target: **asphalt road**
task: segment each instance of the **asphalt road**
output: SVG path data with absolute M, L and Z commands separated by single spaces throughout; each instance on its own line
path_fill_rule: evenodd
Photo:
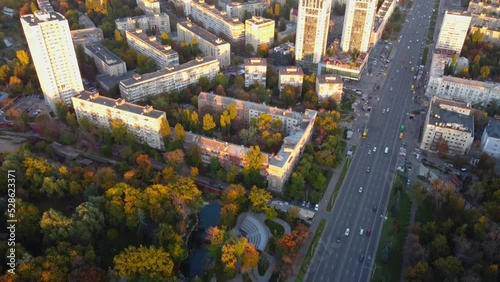
M 414 2 L 414 6 L 407 16 L 408 21 L 403 28 L 401 40 L 393 42 L 393 58 L 389 64 L 385 81 L 381 83 L 380 90 L 369 94 L 380 97 L 380 101 L 373 103 L 373 108 L 368 124 L 368 135 L 357 148 L 339 195 L 316 250 L 306 277 L 306 281 L 369 281 L 372 275 L 377 248 L 386 214 L 397 159 L 402 141 L 398 138 L 400 125 L 408 122 L 407 114 L 413 105 L 414 92 L 409 90 L 414 83 L 411 67 L 417 68 L 427 37 L 427 33 L 433 6 L 433 0 L 425 0 L 421 2 Z M 372 230 L 371 236 L 366 235 L 366 229 Z M 350 229 L 349 236 L 344 235 L 346 228 Z M 364 229 L 364 234 L 360 236 L 360 229 Z M 360 255 L 364 255 L 364 260 L 360 262 Z M 383 109 L 388 109 L 389 113 L 383 113 Z M 363 187 L 363 192 L 359 192 L 359 187 Z M 337 242 L 340 237 L 341 243 Z

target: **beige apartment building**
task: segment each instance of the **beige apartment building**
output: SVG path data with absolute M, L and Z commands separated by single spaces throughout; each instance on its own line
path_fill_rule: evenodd
M 319 100 L 324 100 L 332 98 L 339 104 L 340 104 L 342 98 L 343 88 L 343 81 L 339 75 L 331 74 L 325 74 L 321 75 L 317 75 L 316 80 L 316 91 Z
M 84 46 L 85 44 L 101 42 L 104 38 L 102 29 L 101 28 L 97 28 L 93 27 L 95 28 L 88 28 L 70 31 L 73 42 L 76 45 Z
M 206 56 L 210 56 L 216 58 L 219 62 L 221 68 L 229 66 L 231 62 L 230 60 L 231 54 L 230 44 L 227 42 L 188 20 L 188 21 L 177 23 L 177 42 L 187 42 L 192 45 L 192 41 L 194 38 L 198 42 L 198 46 L 203 54 Z
M 220 11 L 215 8 L 215 6 L 211 6 L 205 3 L 204 0 L 193 0 L 191 3 L 191 15 L 194 21 L 203 25 L 203 27 L 218 36 L 222 36 L 232 44 L 243 45 L 245 41 L 245 25 L 237 18 L 228 16 L 225 11 Z
M 226 12 L 228 16 L 233 17 L 238 17 L 240 21 L 244 21 L 245 13 L 251 14 L 249 15 L 254 16 L 262 16 L 265 9 L 267 9 L 269 5 L 265 2 L 252 0 L 244 3 L 232 2 L 226 5 Z
M 218 111 L 223 111 L 231 104 L 235 105 L 239 115 L 248 124 L 251 119 L 255 118 L 264 113 L 270 114 L 273 118 L 282 120 L 284 128 L 288 135 L 284 139 L 284 143 L 282 147 L 276 155 L 270 155 L 263 152 L 264 158 L 263 167 L 261 174 L 267 177 L 268 185 L 268 189 L 278 192 L 282 192 L 285 185 L 298 162 L 305 146 L 310 140 L 313 132 L 314 124 L 317 116 L 317 112 L 312 110 L 307 110 L 303 113 L 278 108 L 218 95 L 210 93 L 202 92 L 198 98 L 198 109 L 208 106 Z M 208 144 L 204 143 L 200 147 L 202 154 L 216 154 L 221 159 L 228 159 L 233 160 L 231 164 L 243 167 L 245 150 L 230 150 L 230 144 L 220 141 L 213 140 Z
M 149 15 L 145 15 L 133 17 L 120 18 L 115 20 L 116 27 L 123 35 L 127 29 L 129 31 L 134 31 L 138 28 L 146 32 L 149 30 L 156 30 L 158 34 L 171 32 L 170 21 L 168 14 L 164 13 L 158 13 L 160 14 Z
M 439 139 L 444 139 L 448 145 L 448 154 L 452 156 L 455 155 L 463 155 L 468 152 L 474 139 L 474 118 L 471 112 L 470 104 L 443 99 L 435 97 L 431 100 L 424 125 L 424 130 L 420 148 L 427 151 L 438 152 L 437 144 Z
M 125 31 L 128 45 L 135 50 L 140 53 L 151 58 L 155 61 L 157 68 L 164 68 L 168 66 L 175 66 L 179 64 L 179 57 L 178 53 L 171 48 L 171 46 L 163 45 L 157 41 L 155 36 L 148 36 L 139 29 L 135 31 Z
M 84 52 L 93 59 L 96 66 L 99 72 L 113 76 L 119 76 L 127 72 L 126 66 L 125 62 L 113 53 L 106 48 L 100 43 L 94 43 L 92 44 L 88 44 L 84 46 Z
M 267 62 L 265 58 L 250 58 L 244 59 L 245 81 L 245 87 L 249 87 L 257 83 L 259 85 L 266 87 Z
M 294 87 L 298 87 L 302 90 L 303 78 L 304 74 L 302 68 L 300 67 L 293 66 L 289 66 L 279 70 L 278 83 L 279 88 L 280 92 L 283 90 L 286 85 L 290 85 Z
M 275 21 L 270 19 L 255 16 L 245 21 L 245 45 L 249 44 L 253 46 L 255 52 L 259 49 L 259 45 L 264 44 L 271 46 L 274 41 Z
M 367 53 L 370 47 L 370 41 L 372 34 L 376 13 L 377 1 L 373 0 L 352 0 L 347 2 L 343 28 L 341 42 L 341 49 L 345 52 L 351 52 L 355 49 L 362 53 Z
M 137 0 L 137 6 L 147 14 L 150 15 L 159 14 L 160 12 L 160 1 L 158 0 Z
M 140 75 L 136 75 L 132 78 L 127 79 L 120 81 L 119 85 L 121 97 L 130 102 L 135 102 L 154 97 L 164 92 L 168 92 L 176 90 L 181 90 L 190 85 L 198 83 L 201 77 L 205 77 L 210 80 L 214 79 L 219 71 L 219 64 L 218 60 L 212 57 L 204 57 L 193 60 L 181 65 L 167 67 L 152 73 Z
M 471 14 L 467 12 L 446 11 L 444 15 L 435 49 L 447 50 L 460 54 L 466 36 L 471 22 Z
M 83 118 L 96 125 L 107 129 L 111 129 L 111 120 L 121 120 L 127 127 L 128 131 L 134 134 L 140 142 L 148 144 L 151 147 L 157 149 L 164 149 L 163 140 L 160 133 L 161 125 L 162 121 L 166 120 L 166 116 L 165 112 L 155 110 L 150 106 L 141 106 L 129 103 L 122 99 L 117 100 L 99 95 L 97 92 L 93 93 L 88 91 L 83 91 L 79 94 L 73 97 L 73 105 L 78 122 Z

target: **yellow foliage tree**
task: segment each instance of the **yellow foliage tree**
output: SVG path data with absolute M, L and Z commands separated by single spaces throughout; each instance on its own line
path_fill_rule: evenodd
M 152 246 L 148 248 L 141 245 L 137 248 L 133 246 L 128 247 L 113 259 L 114 263 L 114 268 L 120 277 L 132 279 L 155 281 L 165 280 L 167 276 L 172 278 L 174 264 L 169 253 L 162 248 L 156 248 Z
M 28 66 L 30 63 L 30 59 L 28 53 L 24 50 L 18 50 L 20 51 L 16 51 L 16 56 L 20 63 L 24 66 Z
M 210 114 L 205 114 L 203 118 L 203 129 L 207 134 L 211 134 L 212 130 L 216 127 L 216 125 L 213 118 Z
M 228 105 L 227 111 L 229 112 L 229 115 L 232 121 L 233 120 L 236 118 L 237 114 L 237 110 L 235 105 L 231 103 L 231 104 Z
M 244 169 L 248 171 L 256 170 L 257 172 L 262 166 L 263 156 L 260 151 L 260 147 L 258 146 L 250 146 L 250 150 L 246 153 L 245 158 L 245 162 Z
M 257 212 L 262 211 L 265 206 L 270 202 L 272 198 L 272 194 L 264 189 L 257 188 L 256 186 L 253 186 L 249 195 L 249 199 L 252 204 L 252 209 Z
M 236 264 L 238 260 L 238 258 L 235 251 L 235 246 L 231 244 L 227 244 L 222 247 L 222 251 L 221 262 L 223 263 L 224 269 L 226 273 L 234 273 L 236 269 Z
M 245 250 L 242 255 L 241 260 L 241 270 L 244 274 L 245 273 L 252 269 L 256 267 L 259 261 L 260 255 L 258 251 L 255 248 L 253 244 L 247 244 Z

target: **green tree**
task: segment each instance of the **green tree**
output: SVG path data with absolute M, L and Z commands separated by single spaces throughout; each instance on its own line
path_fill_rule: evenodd
M 216 126 L 213 117 L 209 114 L 208 113 L 204 115 L 203 120 L 203 129 L 208 136 L 211 136 Z
M 240 137 L 242 142 L 245 146 L 248 146 L 256 143 L 258 130 L 257 129 L 255 126 L 251 126 L 247 129 L 242 129 L 239 134 Z
M 200 78 L 198 83 L 202 90 L 202 91 L 206 92 L 206 91 L 210 90 L 211 84 L 207 77 L 202 77 Z
M 86 244 L 93 241 L 99 233 L 103 230 L 104 224 L 104 216 L 100 209 L 90 202 L 86 202 L 81 204 L 76 208 L 76 212 L 73 218 L 74 226 L 74 236 L 77 242 L 81 243 Z
M 140 74 L 149 73 L 156 71 L 156 66 L 155 61 L 151 58 L 140 53 L 138 53 L 137 56 L 137 66 L 138 70 L 136 71 Z
M 245 80 L 243 76 L 241 75 L 239 75 L 235 77 L 235 81 L 234 83 L 237 89 L 243 89 L 245 85 Z
M 285 107 L 287 108 L 292 106 L 296 104 L 297 100 L 297 93 L 296 88 L 290 85 L 285 85 L 285 86 L 281 92 L 280 96 L 281 100 L 285 103 Z
M 55 243 L 69 239 L 73 234 L 74 230 L 73 220 L 64 216 L 63 214 L 58 211 L 50 209 L 42 214 L 42 218 L 40 222 L 40 226 L 42 230 L 42 234 L 44 235 L 44 241 L 48 243 Z
M 126 124 L 121 120 L 117 119 L 114 119 L 110 121 L 111 127 L 111 135 L 114 141 L 119 144 L 124 144 L 126 136 L 128 132 Z
M 228 89 L 227 88 L 229 85 L 229 77 L 227 77 L 224 73 L 220 72 L 214 79 L 214 84 L 213 86 L 215 87 L 219 85 L 222 85 L 224 89 Z
M 449 256 L 445 258 L 440 258 L 435 261 L 434 265 L 439 272 L 443 278 L 449 281 L 454 281 L 458 276 L 464 269 L 462 265 L 462 263 L 458 258 L 451 256 Z
M 431 250 L 433 253 L 435 257 L 444 257 L 449 255 L 450 253 L 447 240 L 445 236 L 441 234 L 437 234 L 439 235 L 436 235 L 431 243 Z
M 68 112 L 66 115 L 66 119 L 65 117 L 66 122 L 70 128 L 74 131 L 78 128 L 78 124 L 76 116 L 74 113 Z
M 114 268 L 120 277 L 136 280 L 149 281 L 157 281 L 165 279 L 167 276 L 172 278 L 174 264 L 169 253 L 165 251 L 162 247 L 158 248 L 151 246 L 148 248 L 141 245 L 137 248 L 133 246 L 128 247 L 113 259 L 114 263 Z

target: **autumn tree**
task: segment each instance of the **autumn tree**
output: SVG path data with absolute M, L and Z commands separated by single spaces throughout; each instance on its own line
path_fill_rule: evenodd
M 231 123 L 231 119 L 227 110 L 223 112 L 223 113 L 220 117 L 220 124 L 222 133 L 227 136 L 228 135 L 230 134 Z
M 30 63 L 30 59 L 28 53 L 24 50 L 20 50 L 16 51 L 16 56 L 19 61 L 21 64 L 21 65 L 25 67 L 29 65 Z
M 226 90 L 229 85 L 229 77 L 227 77 L 224 73 L 220 72 L 221 73 L 218 73 L 214 79 L 214 85 L 212 86 L 217 87 L 218 85 L 222 85 L 222 87 Z
M 185 139 L 185 131 L 183 125 L 179 123 L 177 123 L 174 128 L 175 136 L 175 138 L 176 142 L 183 143 Z
M 128 247 L 113 259 L 115 269 L 120 277 L 135 280 L 157 281 L 165 279 L 168 277 L 173 278 L 173 270 L 174 264 L 169 253 L 165 251 L 162 247 L 158 248 L 151 246 L 148 248 L 141 245 L 137 248 L 133 246 Z
M 260 150 L 259 146 L 250 146 L 249 150 L 245 155 L 245 162 L 244 169 L 248 171 L 259 171 L 262 167 L 263 158 L 264 158 Z
M 486 65 L 482 67 L 481 67 L 480 71 L 480 75 L 482 79 L 486 79 L 490 74 L 491 73 L 490 68 Z
M 203 129 L 206 135 L 211 136 L 212 136 L 213 130 L 215 129 L 216 125 L 212 116 L 213 115 L 207 114 L 204 115 L 203 120 Z
M 163 32 L 162 34 L 161 32 L 161 44 L 164 45 L 170 45 L 172 43 L 172 39 L 169 37 L 167 33 Z
M 143 203 L 140 191 L 124 183 L 118 183 L 117 185 L 107 190 L 105 195 L 106 201 L 105 208 L 108 215 L 106 218 L 111 225 L 117 227 L 121 227 L 125 224 L 128 228 L 134 230 L 137 226 L 137 210 L 143 208 Z
M 73 233 L 73 220 L 65 216 L 60 212 L 53 209 L 49 209 L 49 210 L 43 213 L 42 218 L 40 222 L 40 226 L 42 230 L 42 234 L 44 235 L 44 241 L 48 243 L 54 243 L 66 240 L 70 238 Z
M 256 267 L 259 261 L 260 255 L 260 253 L 258 252 L 253 244 L 247 244 L 241 258 L 241 270 L 244 274 L 245 273 Z
M 272 194 L 264 189 L 257 188 L 256 186 L 253 186 L 248 197 L 252 205 L 252 210 L 258 212 L 262 211 L 272 199 Z
M 436 142 L 436 147 L 438 154 L 442 157 L 448 155 L 449 149 L 448 143 L 445 139 L 441 137 Z
M 77 242 L 84 244 L 88 244 L 90 242 L 103 230 L 104 226 L 104 216 L 100 209 L 93 204 L 89 202 L 85 202 L 78 206 L 76 209 L 75 215 L 73 216 L 74 228 L 74 235 L 73 235 Z
M 435 261 L 434 260 L 434 265 L 439 272 L 442 278 L 448 281 L 454 281 L 463 270 L 462 262 L 457 258 L 453 256 L 449 256 L 445 258 L 440 258 Z

